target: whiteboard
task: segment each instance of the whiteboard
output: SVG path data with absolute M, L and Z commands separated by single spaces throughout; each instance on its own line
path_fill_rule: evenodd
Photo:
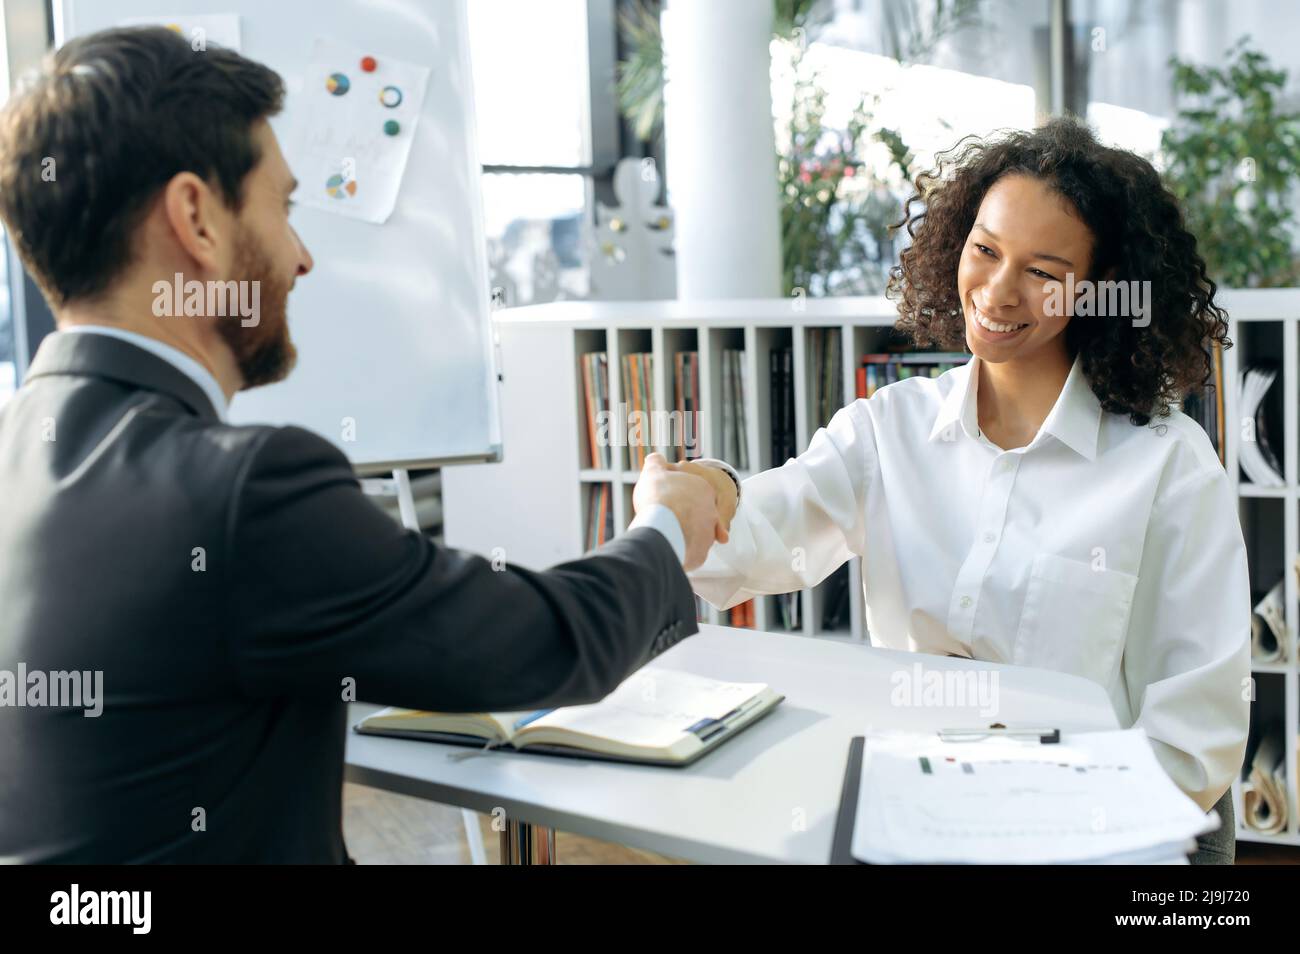
M 236 13 L 242 54 L 278 71 L 286 84 L 285 110 L 270 122 L 291 165 L 295 111 L 325 78 L 305 75 L 317 36 L 432 69 L 394 211 L 383 225 L 296 205 L 290 219 L 315 260 L 312 272 L 298 281 L 288 300 L 289 326 L 299 357 L 287 381 L 238 394 L 229 414 L 235 423 L 297 424 L 335 443 L 359 470 L 372 472 L 390 468 L 501 459 L 499 395 L 481 203 L 465 0 L 126 0 L 62 0 L 55 4 L 56 42 L 141 17 L 165 18 Z M 298 189 L 323 187 L 304 180 Z

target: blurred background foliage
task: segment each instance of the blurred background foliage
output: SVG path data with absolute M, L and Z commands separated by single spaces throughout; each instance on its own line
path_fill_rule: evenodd
M 1246 288 L 1300 285 L 1300 260 L 1297 256 L 1297 176 L 1300 172 L 1300 114 L 1281 108 L 1288 72 L 1272 67 L 1267 57 L 1250 47 L 1250 37 L 1243 37 L 1225 52 L 1222 66 L 1198 66 L 1170 57 L 1173 84 L 1182 104 L 1173 124 L 1162 136 L 1161 147 L 1165 180 L 1182 204 L 1189 228 L 1196 236 L 1211 277 L 1221 286 Z

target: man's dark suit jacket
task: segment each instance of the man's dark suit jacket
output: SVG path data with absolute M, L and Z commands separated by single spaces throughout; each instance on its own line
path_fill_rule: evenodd
M 222 425 L 199 386 L 165 361 L 126 341 L 93 334 L 53 334 L 43 342 L 22 388 L 0 412 L 0 671 L 103 671 L 103 710 L 97 719 L 70 708 L 0 707 L 0 862 L 345 862 L 341 809 L 347 685 L 355 684 L 355 699 L 412 708 L 463 711 L 526 709 L 597 701 L 643 663 L 696 630 L 694 598 L 671 545 L 654 529 L 634 529 L 590 557 L 539 573 L 512 566 L 498 572 L 482 558 L 439 547 L 422 534 L 404 530 L 364 496 L 343 453 L 302 428 Z

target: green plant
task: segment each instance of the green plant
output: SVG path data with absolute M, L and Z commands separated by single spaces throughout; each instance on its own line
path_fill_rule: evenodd
M 888 267 L 894 263 L 896 237 L 893 231 L 915 157 L 896 130 L 874 127 L 872 109 L 877 97 L 860 96 L 842 129 L 826 126 L 826 92 L 816 72 L 805 67 L 806 39 L 824 8 L 812 0 L 777 0 L 778 33 L 796 44 L 791 57 L 793 77 L 789 128 L 778 131 L 778 176 L 781 199 L 783 286 L 787 295 L 800 288 L 810 296 L 883 294 Z M 897 61 L 925 56 L 946 36 L 980 21 L 982 0 L 934 0 L 927 19 L 920 17 L 911 3 L 886 5 L 887 42 Z M 876 144 L 883 146 L 888 162 L 869 163 L 868 155 Z
M 619 29 L 629 55 L 616 65 L 616 90 L 620 111 L 633 125 L 636 136 L 643 142 L 649 142 L 657 135 L 663 120 L 664 55 L 658 0 L 635 0 L 618 14 Z M 891 56 L 902 63 L 924 60 L 947 35 L 982 22 L 982 0 L 934 0 L 926 17 L 909 1 L 904 3 L 890 2 L 883 9 L 884 41 Z M 825 20 L 828 6 L 818 0 L 774 0 L 774 36 L 785 39 L 799 39 Z
M 981 24 L 983 20 L 982 0 L 933 0 L 931 7 L 925 8 L 911 0 L 887 0 L 881 8 L 885 48 L 889 55 L 901 63 L 915 62 L 926 59 L 944 38 L 960 30 Z
M 773 28 L 775 36 L 785 39 L 798 39 L 802 30 L 806 31 L 825 20 L 826 7 L 817 0 L 774 0 L 774 17 Z
M 774 37 L 789 45 L 794 78 L 790 127 L 778 130 L 778 173 L 780 194 L 784 285 L 787 294 L 800 287 L 808 295 L 881 293 L 894 250 L 890 225 L 898 218 L 901 188 L 909 177 L 913 155 L 896 131 L 871 128 L 872 114 L 866 97 L 861 98 L 842 130 L 825 125 L 826 92 L 804 59 L 810 36 L 825 19 L 830 6 L 823 0 L 774 0 Z M 621 112 L 633 125 L 637 136 L 647 142 L 657 135 L 663 119 L 663 46 L 658 3 L 638 0 L 618 18 L 628 56 L 618 65 L 617 88 Z M 983 0 L 932 0 L 926 11 L 916 10 L 910 0 L 888 0 L 885 11 L 886 43 L 898 61 L 923 58 L 946 36 L 980 21 Z M 878 142 L 890 158 L 883 178 L 876 176 L 865 155 Z
M 650 8 L 640 0 L 619 14 L 619 27 L 629 50 L 629 57 L 617 64 L 616 92 L 622 113 L 632 125 L 636 136 L 643 142 L 649 142 L 655 137 L 662 123 L 663 109 L 664 54 L 658 7 Z
M 1249 37 L 1243 37 L 1226 52 L 1223 67 L 1201 67 L 1170 58 L 1174 90 L 1191 103 L 1178 111 L 1175 123 L 1162 135 L 1163 177 L 1180 202 L 1212 279 L 1227 287 L 1263 287 L 1298 284 L 1300 264 L 1293 242 L 1296 226 L 1296 177 L 1300 172 L 1300 113 L 1284 111 L 1277 104 L 1287 82 L 1287 71 L 1271 68 L 1267 56 L 1248 47 Z
M 860 98 L 842 129 L 825 126 L 827 91 L 805 64 L 803 49 L 794 47 L 791 59 L 794 77 L 789 125 L 778 138 L 778 181 L 781 197 L 781 229 L 784 293 L 789 295 L 799 288 L 812 297 L 842 294 L 870 294 L 882 291 L 884 269 L 877 266 L 893 248 L 886 232 L 888 220 L 897 217 L 898 204 L 888 189 L 881 189 L 863 158 L 873 138 L 870 129 L 872 114 L 866 97 Z

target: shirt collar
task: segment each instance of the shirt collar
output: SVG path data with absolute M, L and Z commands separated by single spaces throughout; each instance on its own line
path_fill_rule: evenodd
M 1039 432 L 1051 435 L 1090 461 L 1095 460 L 1102 409 L 1084 373 L 1080 356 L 1076 356 L 1060 394 Z M 973 355 L 966 365 L 953 371 L 954 381 L 938 411 L 928 439 L 932 442 L 945 438 L 951 441 L 955 435 L 951 429 L 957 424 L 970 439 L 979 439 L 977 396 L 980 358 Z
M 228 403 L 225 394 L 216 378 L 201 364 L 185 353 L 157 339 L 124 329 L 106 326 L 79 324 L 61 329 L 61 333 L 85 333 L 102 335 L 125 341 L 146 350 L 169 363 L 199 386 L 211 403 L 219 419 L 225 422 Z

